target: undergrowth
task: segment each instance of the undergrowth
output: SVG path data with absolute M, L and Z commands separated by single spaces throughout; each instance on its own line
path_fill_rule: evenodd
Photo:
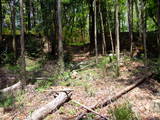
M 115 109 L 110 110 L 110 112 L 112 116 L 112 120 L 139 120 L 136 116 L 133 110 L 132 111 L 132 106 L 128 103 L 124 103 L 126 104 L 119 105 L 114 108 Z
M 16 100 L 14 96 L 2 96 L 1 94 L 0 99 L 0 107 L 5 107 L 3 108 L 12 107 L 13 106 Z

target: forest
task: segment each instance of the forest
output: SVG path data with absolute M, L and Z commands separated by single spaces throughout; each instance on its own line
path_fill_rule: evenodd
M 0 120 L 160 120 L 160 0 L 0 0 Z

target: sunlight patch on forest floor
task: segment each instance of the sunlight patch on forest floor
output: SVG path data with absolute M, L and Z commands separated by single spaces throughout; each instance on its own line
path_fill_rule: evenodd
M 91 66 L 79 71 L 75 70 L 69 72 L 62 76 L 63 78 L 68 77 L 70 78 L 65 79 L 60 82 L 55 86 L 49 87 L 40 92 L 35 90 L 34 88 L 29 88 L 28 92 L 24 93 L 21 99 L 24 103 L 16 102 L 16 108 L 12 111 L 9 112 L 2 115 L 2 118 L 9 120 L 14 117 L 19 120 L 24 119 L 27 115 L 31 114 L 34 110 L 54 99 L 54 93 L 51 91 L 57 90 L 61 90 L 66 87 L 74 90 L 72 98 L 87 106 L 92 106 L 104 100 L 112 97 L 118 92 L 123 89 L 135 82 L 132 78 L 140 78 L 144 76 L 147 72 L 149 68 L 146 68 L 142 62 L 130 60 L 131 59 L 122 58 L 124 62 L 121 62 L 121 76 L 118 78 L 115 77 L 113 72 L 114 68 L 111 63 L 105 67 Z M 159 90 L 160 86 L 160 83 L 159 83 L 152 79 L 150 79 L 141 85 L 137 87 L 110 105 L 101 109 L 96 110 L 103 115 L 108 115 L 110 110 L 116 106 L 124 103 L 129 102 L 132 106 L 133 111 L 143 120 L 145 120 L 150 117 L 160 117 L 156 112 L 152 111 L 151 105 L 153 101 L 159 97 L 154 93 L 155 90 Z M 59 120 L 63 118 L 67 118 L 75 115 L 79 112 L 84 110 L 79 106 L 75 104 L 70 101 L 60 108 L 55 114 L 49 114 L 45 120 Z M 28 63 L 32 66 L 37 64 L 36 61 L 29 61 Z M 88 61 L 94 61 L 94 58 L 91 57 Z M 82 61 L 86 63 L 86 60 Z

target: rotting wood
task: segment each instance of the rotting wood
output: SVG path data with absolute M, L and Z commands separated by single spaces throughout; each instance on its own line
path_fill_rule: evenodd
M 3 93 L 1 94 L 12 92 L 16 90 L 21 88 L 22 84 L 20 80 L 19 82 L 9 87 L 5 88 L 1 90 L 0 89 L 0 93 Z
M 28 120 L 40 120 L 44 118 L 49 114 L 53 112 L 54 112 L 66 102 L 69 100 L 70 100 L 71 95 L 71 91 L 70 93 L 66 92 L 59 92 L 59 95 L 53 100 L 49 103 L 43 106 L 36 110 L 30 115 L 25 119 Z
M 88 107 L 78 102 L 78 101 L 73 100 L 71 101 L 81 106 L 87 110 L 99 116 L 105 120 L 108 120 L 108 118 L 95 111 Z
M 91 108 L 89 109 L 94 110 L 100 108 L 106 107 L 108 105 L 114 102 L 122 96 L 124 95 L 136 87 L 141 84 L 146 80 L 152 77 L 153 74 L 152 73 L 148 73 L 148 75 L 139 80 L 133 84 L 129 86 L 123 90 L 118 93 L 114 96 L 109 99 L 107 99 L 101 103 L 97 104 Z M 92 111 L 87 110 L 82 113 L 78 114 L 78 117 L 77 115 L 76 120 L 80 120 L 88 113 Z

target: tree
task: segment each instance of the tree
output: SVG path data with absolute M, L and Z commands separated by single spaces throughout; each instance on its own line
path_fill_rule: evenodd
M 146 24 L 147 24 L 146 21 L 146 10 L 145 12 L 146 8 L 146 2 L 142 0 L 141 1 L 141 12 L 142 26 L 142 33 L 143 37 L 142 35 L 143 39 L 143 43 L 144 51 L 144 56 L 145 64 L 147 64 L 147 50 L 146 37 L 147 39 L 146 28 L 147 27 Z
M 94 49 L 95 47 L 94 39 L 95 40 L 94 36 L 95 38 L 94 33 L 94 13 L 93 0 L 89 0 L 88 4 L 89 6 L 89 30 L 90 44 L 90 53 L 94 52 L 93 51 L 93 47 Z
M 26 3 L 26 7 L 27 17 L 27 21 L 28 25 L 27 26 L 29 36 L 30 36 L 31 24 L 31 3 L 32 1 L 31 0 L 27 0 Z
M 119 62 L 120 58 L 120 47 L 119 34 L 119 0 L 116 0 L 115 5 L 115 11 L 116 23 L 115 27 L 116 29 L 115 34 L 116 32 L 116 50 L 117 62 L 117 66 L 116 75 L 119 76 L 120 74 L 120 69 L 119 71 L 120 67 L 119 69 L 120 65 L 120 60 Z
M 63 72 L 64 70 L 64 62 L 63 58 L 64 60 L 63 48 L 63 44 L 62 29 L 62 24 L 61 19 L 62 21 L 61 16 L 61 0 L 57 0 L 57 22 L 58 28 L 57 26 L 58 30 L 57 28 L 58 32 L 57 30 L 58 34 L 58 63 L 60 67 L 60 71 Z
M 103 16 L 101 10 L 101 6 L 102 2 L 99 0 L 99 9 L 100 21 L 101 25 L 102 39 L 102 54 L 105 55 L 106 53 L 106 45 L 105 34 L 104 27 Z
M 12 34 L 13 38 L 12 43 L 14 54 L 14 59 L 18 58 L 17 57 L 16 43 L 16 24 L 15 26 L 16 19 L 15 21 L 16 13 L 16 1 L 8 1 L 10 2 L 11 14 L 11 22 L 12 26 L 11 24 L 12 28 Z
M 20 18 L 21 32 L 20 45 L 21 43 L 21 61 L 20 59 L 21 63 L 21 72 L 22 86 L 23 88 L 26 84 L 26 71 L 25 56 L 25 48 L 24 33 L 24 21 L 23 20 L 24 18 L 23 13 L 24 15 L 23 10 L 23 0 L 20 0 Z
M 107 19 L 106 22 L 108 27 L 110 39 L 111 46 L 112 52 L 113 55 L 115 52 L 114 43 L 111 29 L 111 21 L 112 23 L 110 16 L 109 18 L 109 13 L 110 15 L 111 11 L 108 11 L 112 8 L 109 9 L 108 1 L 107 3 L 106 1 L 107 6 L 106 10 L 107 12 L 107 16 L 106 14 Z
M 96 10 L 97 5 L 96 2 L 98 1 L 94 0 L 94 35 L 95 47 L 96 61 L 97 64 L 98 62 L 98 52 L 97 39 L 97 24 L 96 20 L 97 16 L 97 8 Z
M 2 1 L 0 0 L 0 42 L 2 39 Z
M 157 12 L 158 26 L 158 37 L 157 42 L 159 50 L 158 53 L 159 51 L 159 59 L 160 57 L 160 0 L 157 0 L 158 10 L 157 8 Z
M 127 0 L 128 2 L 127 1 L 128 5 L 127 3 L 128 7 L 128 26 L 129 34 L 130 44 L 131 42 L 130 47 L 130 55 L 132 56 L 133 51 L 132 53 L 133 43 L 133 0 Z

